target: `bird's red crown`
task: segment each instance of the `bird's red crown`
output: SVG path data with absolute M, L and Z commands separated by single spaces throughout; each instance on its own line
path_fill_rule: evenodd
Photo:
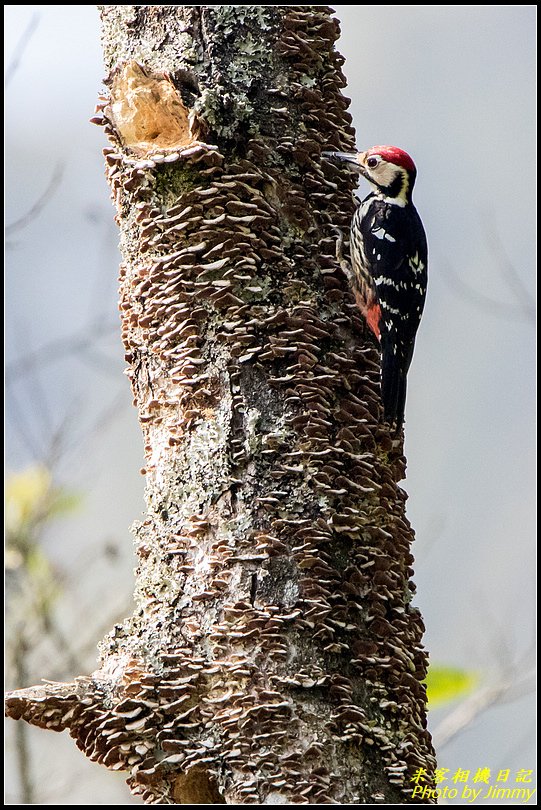
M 371 147 L 366 153 L 367 156 L 372 155 L 379 155 L 386 161 L 402 167 L 409 172 L 416 172 L 416 168 L 413 160 L 409 154 L 403 150 L 397 147 L 385 145 Z

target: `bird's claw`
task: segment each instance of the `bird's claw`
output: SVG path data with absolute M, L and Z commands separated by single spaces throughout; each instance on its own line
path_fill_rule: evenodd
M 335 249 L 336 253 L 336 258 L 342 271 L 351 282 L 353 274 L 350 264 L 343 256 L 343 248 L 344 238 L 342 230 L 333 225 L 332 230 L 337 237 Z

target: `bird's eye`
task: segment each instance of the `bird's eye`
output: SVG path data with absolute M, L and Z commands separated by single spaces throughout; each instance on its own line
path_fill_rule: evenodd
M 367 166 L 370 168 L 375 168 L 378 164 L 380 162 L 380 158 L 375 156 L 371 157 L 369 157 L 366 162 Z

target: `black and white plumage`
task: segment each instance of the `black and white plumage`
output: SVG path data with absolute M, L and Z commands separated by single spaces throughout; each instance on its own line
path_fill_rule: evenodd
M 392 146 L 377 146 L 360 153 L 325 153 L 330 157 L 346 161 L 369 182 L 373 189 L 357 208 L 352 221 L 350 239 L 351 270 L 345 267 L 358 305 L 371 329 L 381 344 L 381 379 L 384 419 L 399 432 L 403 424 L 406 394 L 407 375 L 413 355 L 415 338 L 424 306 L 427 283 L 427 241 L 421 220 L 411 198 L 416 176 L 416 168 L 410 156 L 402 150 Z

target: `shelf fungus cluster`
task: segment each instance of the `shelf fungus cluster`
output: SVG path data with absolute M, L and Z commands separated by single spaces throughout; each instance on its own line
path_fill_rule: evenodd
M 210 803 L 361 803 L 409 801 L 415 769 L 433 767 L 433 752 L 426 727 L 421 617 L 411 603 L 411 529 L 404 512 L 405 495 L 397 485 L 405 463 L 381 422 L 378 355 L 336 262 L 332 225 L 346 226 L 353 210 L 352 182 L 347 172 L 321 160 L 321 150 L 354 147 L 339 53 L 333 49 L 338 27 L 326 7 L 257 7 L 269 25 L 258 24 L 272 65 L 250 97 L 254 121 L 230 140 L 215 121 L 205 120 L 204 90 L 216 80 L 232 95 L 212 58 L 194 67 L 201 95 L 196 114 L 186 110 L 173 82 L 138 63 L 115 69 L 149 113 L 152 102 L 162 106 L 169 139 L 136 121 L 139 102 L 105 99 L 98 113 L 113 146 L 105 151 L 108 177 L 118 211 L 123 257 L 120 304 L 128 370 L 145 440 L 148 513 L 134 529 L 140 563 L 136 591 L 139 612 L 102 643 L 102 670 L 74 685 L 50 709 L 51 727 L 69 729 L 87 755 L 112 768 L 129 770 L 131 788 L 148 802 L 189 803 L 204 795 Z M 210 7 L 208 30 L 225 31 L 216 24 L 222 8 L 248 26 L 235 48 L 249 40 L 248 7 Z M 25 715 L 21 691 L 10 706 L 13 715 Z M 175 130 L 175 114 L 185 122 Z

